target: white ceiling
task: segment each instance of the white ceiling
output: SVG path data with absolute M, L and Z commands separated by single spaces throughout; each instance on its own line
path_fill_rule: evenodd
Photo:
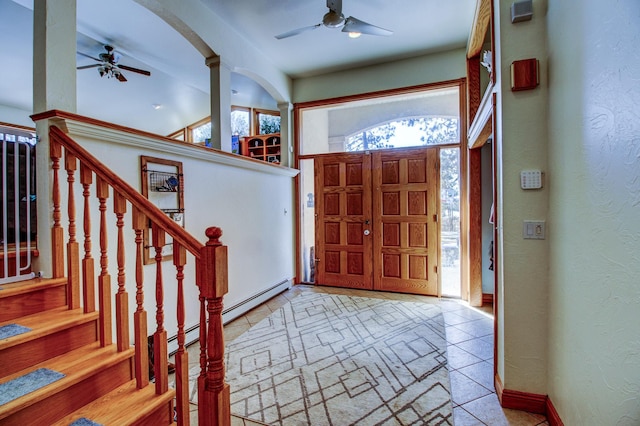
M 324 14 L 328 11 L 325 0 L 199 0 L 240 31 L 286 73 L 295 78 L 416 56 L 466 46 L 475 8 L 476 0 L 342 0 L 342 10 L 345 17 L 352 16 L 365 22 L 394 31 L 391 37 L 370 36 L 364 35 L 356 39 L 350 39 L 338 29 L 322 27 L 287 39 L 277 40 L 273 36 L 292 30 L 320 23 Z
M 325 0 L 199 0 L 239 31 L 238 35 L 252 43 L 292 78 L 302 77 L 420 55 L 465 46 L 473 17 L 476 0 L 343 0 L 343 14 L 395 31 L 391 37 L 363 36 L 357 39 L 350 39 L 338 29 L 322 27 L 279 41 L 273 36 L 287 31 L 319 23 L 327 9 Z M 149 77 L 125 71 L 126 83 L 100 77 L 96 68 L 79 70 L 77 76 L 77 101 L 79 114 L 160 134 L 168 134 L 207 115 L 209 111 L 209 72 L 200 53 L 162 20 L 132 0 L 87 1 L 79 0 L 77 4 L 78 51 L 96 57 L 103 51 L 103 44 L 112 44 L 121 55 L 120 64 L 152 71 Z M 31 112 L 32 86 L 33 0 L 0 0 L 0 61 L 0 105 Z M 275 109 L 276 103 L 265 90 L 251 80 L 238 74 L 232 74 L 232 88 L 238 92 L 232 99 L 233 104 Z M 78 66 L 94 63 L 91 59 L 78 55 Z M 160 109 L 151 108 L 153 104 L 161 105 Z

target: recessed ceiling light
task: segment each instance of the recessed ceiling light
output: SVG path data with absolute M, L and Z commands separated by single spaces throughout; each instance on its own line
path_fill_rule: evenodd
M 160 104 L 152 104 L 152 108 L 155 110 L 158 110 L 162 108 L 162 105 Z
M 358 38 L 362 35 L 361 34 L 360 32 L 356 32 L 352 31 L 353 32 L 349 32 L 348 35 L 351 38 Z

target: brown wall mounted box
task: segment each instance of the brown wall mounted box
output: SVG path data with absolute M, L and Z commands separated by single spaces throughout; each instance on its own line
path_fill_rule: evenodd
M 511 91 L 517 91 L 528 90 L 536 88 L 539 83 L 539 61 L 536 59 L 525 59 L 512 62 L 511 67 Z

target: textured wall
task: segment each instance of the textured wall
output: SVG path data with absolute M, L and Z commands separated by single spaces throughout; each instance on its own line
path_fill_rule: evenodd
M 602 1 L 584 0 L 578 9 L 564 0 L 549 0 L 550 126 L 549 150 L 551 183 L 550 215 L 553 219 L 552 241 L 550 254 L 549 343 L 549 394 L 565 425 L 640 425 L 640 81 L 640 2 L 633 0 Z
M 548 82 L 546 70 L 546 21 L 544 0 L 533 0 L 533 20 L 512 25 L 510 18 L 511 0 L 495 0 L 496 19 L 499 23 L 498 38 L 497 72 L 499 96 L 497 134 L 495 140 L 499 161 L 497 166 L 498 182 L 498 286 L 497 291 L 499 295 L 498 371 L 506 389 L 546 395 L 547 349 L 548 245 L 555 237 L 553 230 L 548 231 L 546 240 L 523 240 L 523 220 L 551 220 L 547 215 L 549 187 L 554 184 L 554 177 L 549 172 L 543 190 L 524 190 L 520 189 L 520 171 L 531 169 L 547 170 L 547 124 Z M 510 66 L 513 61 L 536 57 L 540 62 L 540 85 L 532 90 L 511 92 Z

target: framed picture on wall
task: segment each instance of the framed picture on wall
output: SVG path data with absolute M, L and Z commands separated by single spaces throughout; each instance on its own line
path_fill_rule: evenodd
M 184 196 L 183 167 L 181 162 L 165 159 L 146 156 L 140 156 L 141 171 L 142 195 L 163 211 L 170 219 L 184 227 Z M 152 245 L 153 239 L 151 226 L 149 221 L 144 233 L 144 264 L 155 263 L 156 251 Z M 162 260 L 170 260 L 172 257 L 173 239 L 167 236 L 161 252 Z

